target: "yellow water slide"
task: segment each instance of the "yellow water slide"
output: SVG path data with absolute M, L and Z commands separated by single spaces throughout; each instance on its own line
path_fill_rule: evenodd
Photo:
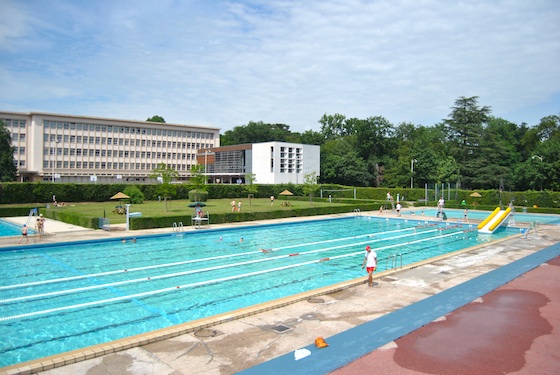
M 501 210 L 498 206 L 487 218 L 478 225 L 478 231 L 481 233 L 492 233 L 508 218 L 511 213 L 511 208 L 509 207 L 505 210 Z

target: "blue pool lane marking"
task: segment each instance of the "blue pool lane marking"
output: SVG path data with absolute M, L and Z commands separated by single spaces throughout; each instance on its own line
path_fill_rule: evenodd
M 167 320 L 170 324 L 174 325 L 182 323 L 177 317 L 168 315 L 165 311 L 150 305 L 144 303 L 135 298 L 130 298 L 131 301 L 147 311 L 153 315 L 158 315 L 162 317 Z M 40 255 L 50 262 L 70 272 L 75 274 L 82 275 L 81 272 L 54 258 L 44 253 Z M 118 289 L 113 287 L 107 287 L 106 289 L 110 291 L 114 294 L 121 297 L 126 295 Z M 90 280 L 95 284 L 101 284 L 96 278 L 86 277 Z
M 556 244 L 463 283 L 413 304 L 325 339 L 330 346 L 319 350 L 313 344 L 304 348 L 310 351 L 311 355 L 296 361 L 292 352 L 237 373 L 241 375 L 279 374 L 302 375 L 323 375 L 336 370 L 348 364 L 388 343 L 397 339 L 467 304 L 560 255 L 560 242 Z

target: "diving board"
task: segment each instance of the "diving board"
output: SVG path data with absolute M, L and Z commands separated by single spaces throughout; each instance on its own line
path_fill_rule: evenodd
M 511 213 L 511 208 L 509 207 L 505 210 L 501 210 L 498 206 L 487 218 L 478 225 L 478 233 L 484 233 L 491 234 L 508 218 Z

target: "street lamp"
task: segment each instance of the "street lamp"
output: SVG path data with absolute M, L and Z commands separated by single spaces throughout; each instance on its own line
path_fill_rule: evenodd
M 411 189 L 413 189 L 413 181 L 414 167 L 414 163 L 418 161 L 416 159 L 412 159 L 411 162 Z
M 205 184 L 209 183 L 208 182 L 208 177 L 207 168 L 208 162 L 207 158 L 209 154 L 212 155 L 216 154 L 213 152 L 208 152 L 208 150 L 205 150 L 205 170 L 204 168 Z
M 532 158 L 532 160 L 536 159 L 536 158 L 540 160 L 541 163 L 543 160 L 543 158 L 542 157 L 537 155 L 533 155 Z M 541 183 L 541 192 L 542 190 L 542 181 Z

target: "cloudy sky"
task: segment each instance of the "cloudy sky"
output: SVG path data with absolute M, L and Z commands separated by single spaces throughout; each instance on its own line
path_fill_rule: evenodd
M 491 106 L 493 115 L 520 124 L 536 125 L 543 116 L 560 114 L 560 3 L 556 0 L 464 0 L 150 0 L 0 0 L 0 110 L 31 112 L 35 111 L 139 120 L 158 114 L 170 123 L 207 125 L 222 128 L 222 132 L 252 121 L 288 124 L 291 131 L 320 130 L 318 122 L 322 115 L 339 113 L 349 117 L 383 116 L 395 125 L 405 122 L 429 126 L 447 118 L 455 100 L 461 96 L 478 96 L 480 105 Z

